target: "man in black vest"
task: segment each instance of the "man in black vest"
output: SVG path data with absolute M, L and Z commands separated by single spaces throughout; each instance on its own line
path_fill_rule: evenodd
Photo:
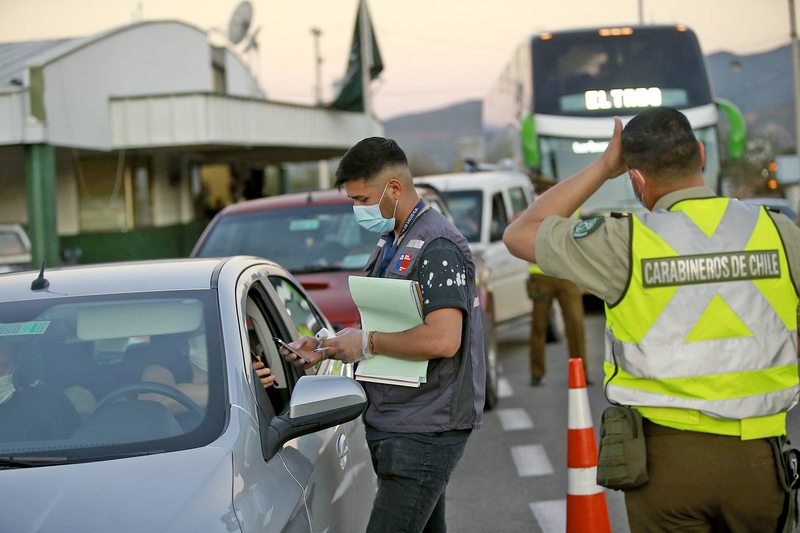
M 470 432 L 481 425 L 484 399 L 485 373 L 482 333 L 472 257 L 466 239 L 444 216 L 424 203 L 417 194 L 404 152 L 393 140 L 373 136 L 359 142 L 345 154 L 336 172 L 336 183 L 353 201 L 356 220 L 362 227 L 381 235 L 365 269 L 368 276 L 412 280 L 421 283 L 424 323 L 405 331 L 393 333 L 346 328 L 323 342 L 325 356 L 351 363 L 379 354 L 417 361 L 428 360 L 426 381 L 417 388 L 368 382 L 362 383 L 370 401 L 364 415 L 367 438 L 379 484 L 368 528 L 368 532 L 398 532 L 445 531 L 445 489 L 451 474 L 461 456 Z M 303 350 L 310 364 L 283 350 L 284 357 L 298 366 L 307 367 L 319 362 L 322 352 L 311 352 L 319 343 L 309 336 L 291 344 Z

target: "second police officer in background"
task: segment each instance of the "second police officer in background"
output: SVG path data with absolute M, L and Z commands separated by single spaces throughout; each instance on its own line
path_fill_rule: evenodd
M 591 384 L 586 363 L 586 349 L 584 323 L 583 289 L 571 281 L 545 275 L 536 263 L 532 263 L 529 268 L 529 276 L 527 284 L 527 290 L 533 304 L 530 327 L 529 346 L 529 360 L 530 382 L 531 386 L 539 386 L 546 371 L 546 351 L 547 331 L 550 318 L 553 300 L 558 301 L 563 320 L 569 358 L 580 358 L 583 362 L 587 383 Z M 541 194 L 556 182 L 539 178 L 534 178 L 537 194 Z
M 643 417 L 648 481 L 624 492 L 631 531 L 776 531 L 786 517 L 790 501 L 778 439 L 786 433 L 786 412 L 795 404 L 798 392 L 797 355 L 797 315 L 800 274 L 800 229 L 785 216 L 715 194 L 703 184 L 704 151 L 684 114 L 669 108 L 655 108 L 634 117 L 624 129 L 617 117 L 611 142 L 601 158 L 546 192 L 505 231 L 504 241 L 514 255 L 538 263 L 544 272 L 572 280 L 603 299 L 606 305 L 605 389 L 610 402 L 633 407 Z M 628 170 L 636 196 L 651 213 L 576 221 L 568 217 L 604 183 Z
M 579 358 L 583 361 L 587 384 L 591 384 L 586 363 L 586 350 L 584 324 L 583 290 L 574 283 L 568 280 L 545 275 L 536 264 L 530 264 L 527 290 L 533 304 L 529 342 L 529 355 L 530 385 L 539 386 L 546 370 L 546 350 L 547 332 L 553 300 L 557 300 L 563 320 L 569 358 Z

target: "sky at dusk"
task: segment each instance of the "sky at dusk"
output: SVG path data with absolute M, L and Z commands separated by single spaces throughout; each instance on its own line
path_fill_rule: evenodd
M 383 119 L 410 112 L 425 111 L 485 95 L 518 44 L 533 33 L 601 25 L 625 25 L 639 23 L 640 0 L 389 0 L 369 0 L 369 7 L 385 67 L 380 79 L 373 84 L 374 111 Z M 269 99 L 302 103 L 313 103 L 315 77 L 312 26 L 321 29 L 322 81 L 323 101 L 333 99 L 332 83 L 344 74 L 358 4 L 358 0 L 252 0 L 254 11 L 253 30 L 258 29 L 259 53 L 246 56 Z M 239 0 L 0 0 L 0 42 L 35 40 L 87 35 L 130 23 L 140 16 L 145 20 L 177 19 L 207 30 L 212 27 L 211 38 L 219 41 Z M 705 54 L 725 50 L 737 53 L 750 53 L 768 50 L 789 43 L 789 2 L 785 0 L 641 0 L 644 22 L 662 24 L 683 23 L 695 30 Z

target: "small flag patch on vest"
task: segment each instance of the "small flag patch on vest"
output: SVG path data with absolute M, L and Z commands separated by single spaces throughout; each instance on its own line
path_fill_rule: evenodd
M 588 219 L 579 221 L 573 228 L 572 233 L 573 238 L 578 239 L 585 237 L 592 233 L 602 225 L 604 218 L 602 217 L 593 217 Z
M 412 259 L 412 254 L 405 253 L 400 255 L 396 263 L 394 268 L 395 272 L 402 273 L 406 271 Z

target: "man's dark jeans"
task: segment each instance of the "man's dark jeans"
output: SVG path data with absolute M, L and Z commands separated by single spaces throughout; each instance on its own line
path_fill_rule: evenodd
M 445 532 L 445 490 L 451 474 L 464 451 L 466 440 L 455 444 L 431 444 L 404 437 L 393 437 L 368 442 L 374 468 L 378 478 L 378 489 L 367 529 L 368 533 L 396 533 Z

